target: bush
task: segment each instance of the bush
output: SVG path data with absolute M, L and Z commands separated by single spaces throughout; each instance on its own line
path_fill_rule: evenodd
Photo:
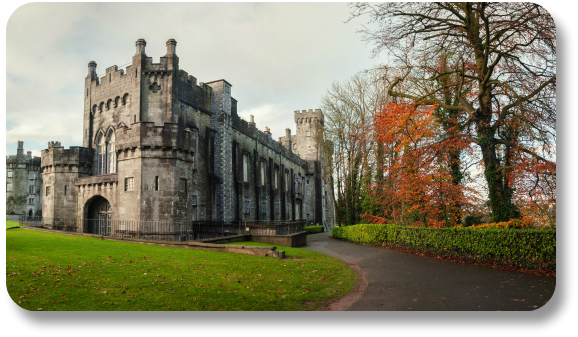
M 468 215 L 464 217 L 463 222 L 465 227 L 469 227 L 471 226 L 484 224 L 480 216 L 474 215 Z
M 461 258 L 474 261 L 494 262 L 499 264 L 530 268 L 546 267 L 554 269 L 556 261 L 556 229 L 506 229 L 484 228 L 438 228 L 408 227 L 396 225 L 367 224 L 344 227 L 336 227 L 332 229 L 332 237 L 358 243 L 372 245 L 389 245 L 402 248 L 411 249 L 422 252 Z
M 320 233 L 324 231 L 324 227 L 321 225 L 317 226 L 308 226 L 304 227 L 304 230 L 307 231 L 308 234 Z

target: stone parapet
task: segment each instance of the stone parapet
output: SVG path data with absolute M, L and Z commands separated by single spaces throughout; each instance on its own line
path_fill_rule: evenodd
M 250 123 L 240 118 L 233 118 L 233 129 L 251 138 L 259 141 L 259 144 L 269 147 L 272 150 L 280 154 L 291 161 L 299 165 L 303 165 L 304 161 L 296 154 L 294 153 L 281 142 L 277 141 L 273 139 L 265 132 L 259 130 L 255 127 L 255 123 Z
M 166 123 L 162 126 L 156 125 L 152 122 L 140 122 L 132 124 L 132 128 L 122 129 L 117 129 L 115 134 L 116 140 L 116 151 L 137 148 L 149 147 L 154 148 L 169 148 L 171 149 L 192 152 L 196 149 L 196 141 L 195 132 L 183 126 L 173 123 Z
M 81 185 L 90 185 L 107 183 L 111 183 L 118 182 L 118 176 L 117 172 L 112 174 L 108 174 L 95 176 L 82 177 L 74 179 L 74 184 L 78 186 Z

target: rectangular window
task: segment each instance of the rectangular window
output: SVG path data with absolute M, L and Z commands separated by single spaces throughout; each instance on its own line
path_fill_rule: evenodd
M 275 213 L 278 214 L 280 213 L 280 204 L 277 202 L 275 206 Z
M 12 178 L 13 172 L 12 171 L 8 171 L 7 173 L 7 177 L 9 178 Z
M 192 213 L 193 219 L 191 219 L 195 221 L 198 220 L 197 207 L 197 196 L 193 195 L 192 198 Z
M 266 163 L 263 161 L 262 160 L 260 164 L 261 186 L 265 186 L 265 181 L 266 183 L 265 177 Z
M 34 192 L 35 190 L 33 185 L 32 185 L 30 186 L 29 187 L 29 194 L 34 194 Z
M 182 178 L 180 180 L 179 188 L 180 192 L 187 193 L 187 180 Z
M 309 137 L 310 137 L 310 131 L 306 131 L 306 136 Z
M 36 179 L 36 177 L 35 173 L 30 173 L 29 175 L 29 179 L 32 180 Z
M 154 183 L 155 185 L 154 190 L 157 191 L 159 190 L 159 177 L 157 176 L 155 176 L 155 183 Z
M 290 189 L 290 176 L 288 171 L 286 171 L 285 174 L 285 191 L 289 191 Z
M 250 212 L 250 201 L 245 200 L 243 206 L 243 214 L 247 214 L 247 216 Z
M 277 168 L 275 168 L 274 175 L 274 189 L 278 189 L 278 183 L 279 177 L 277 176 L 279 176 L 278 172 L 279 174 L 279 169 Z
M 51 186 L 46 186 L 46 196 L 50 196 L 51 194 Z
M 12 190 L 12 185 L 13 184 L 9 183 L 5 186 L 7 186 L 7 192 L 11 192 Z
M 264 216 L 267 212 L 266 213 L 266 208 L 267 206 L 266 201 L 263 201 L 262 203 L 261 212 Z
M 248 182 L 249 180 L 249 175 L 248 170 L 249 172 L 249 156 L 248 154 L 244 154 L 243 157 L 243 172 L 244 182 Z
M 64 188 L 64 196 L 68 195 L 67 194 L 67 185 L 65 185 Z
M 29 198 L 28 200 L 28 204 L 31 205 L 35 204 L 34 203 L 34 198 Z
M 125 183 L 124 190 L 127 191 L 133 191 L 134 189 L 134 177 L 129 177 L 125 178 Z

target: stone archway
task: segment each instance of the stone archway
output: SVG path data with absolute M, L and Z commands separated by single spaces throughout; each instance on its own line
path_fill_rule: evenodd
M 85 215 L 86 223 L 85 232 L 88 233 L 104 235 L 110 235 L 111 231 L 112 217 L 112 210 L 110 202 L 105 198 L 100 196 L 96 196 L 87 202 Z

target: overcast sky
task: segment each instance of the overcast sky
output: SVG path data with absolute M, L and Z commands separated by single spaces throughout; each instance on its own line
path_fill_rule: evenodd
M 23 140 L 25 149 L 38 156 L 50 140 L 60 140 L 64 146 L 82 146 L 83 92 L 88 61 L 97 61 L 97 74 L 104 74 L 106 68 L 115 65 L 121 66 L 131 62 L 137 39 L 143 38 L 147 41 L 146 52 L 156 63 L 166 52 L 165 42 L 170 38 L 176 39 L 180 67 L 202 83 L 224 78 L 232 84 L 232 96 L 237 99 L 239 115 L 247 120 L 252 113 L 259 129 L 269 126 L 275 138 L 284 135 L 287 126 L 295 133 L 293 111 L 320 108 L 320 100 L 332 81 L 342 81 L 378 62 L 370 58 L 371 47 L 362 42 L 358 30 L 364 22 L 358 19 L 348 23 L 349 9 L 346 3 L 177 3 L 171 4 L 139 3 L 32 3 L 18 7 L 7 23 L 6 63 L 7 67 L 6 154 L 16 154 L 17 140 Z

